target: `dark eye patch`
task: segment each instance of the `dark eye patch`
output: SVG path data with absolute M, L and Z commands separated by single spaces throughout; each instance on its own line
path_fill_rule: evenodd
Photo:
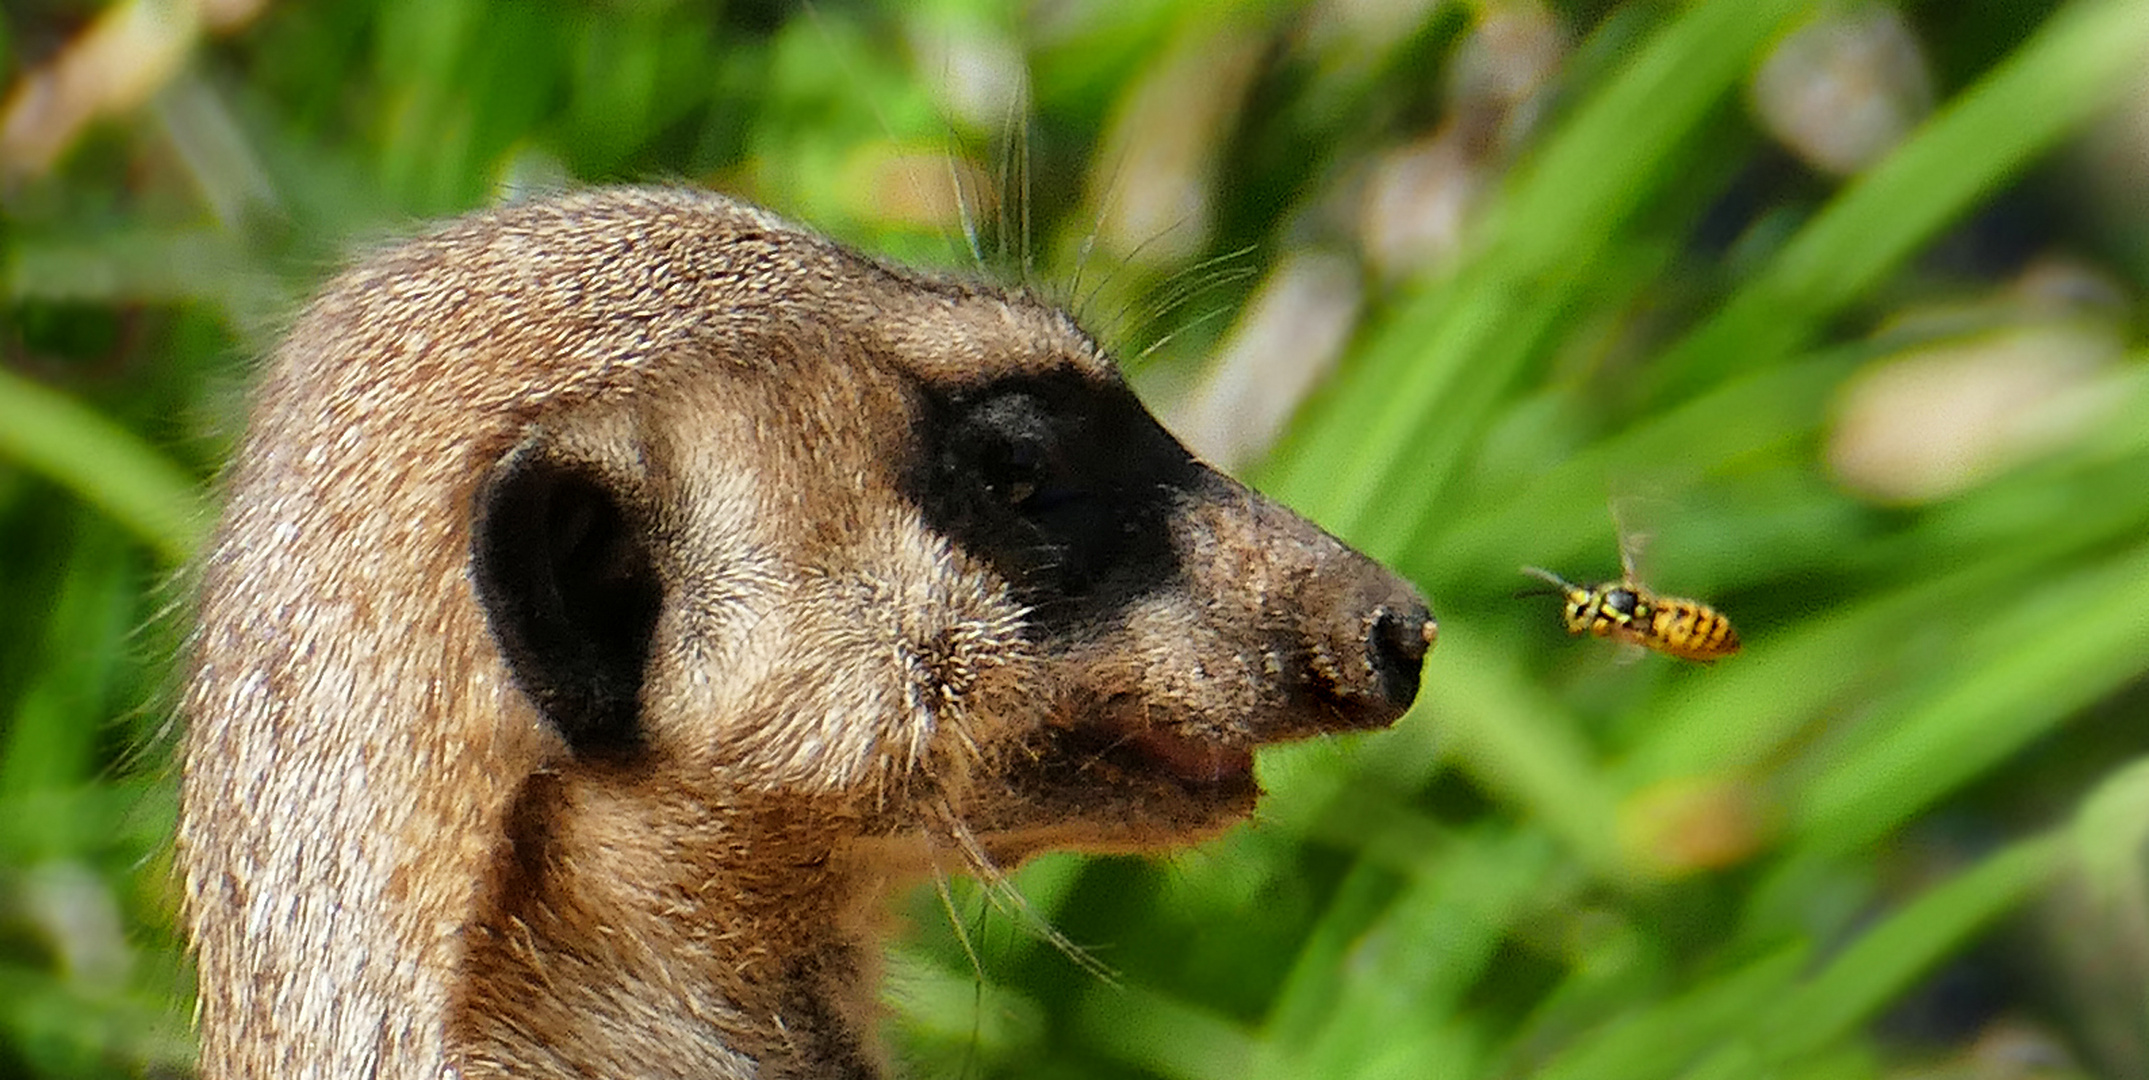
M 1124 602 L 1177 574 L 1168 528 L 1169 513 L 1202 472 L 1183 448 L 1162 429 L 1125 387 L 1066 372 L 1009 379 L 955 393 L 924 393 L 925 454 L 911 478 L 912 495 L 936 529 L 1003 575 L 1043 622 L 1079 619 L 1084 613 Z

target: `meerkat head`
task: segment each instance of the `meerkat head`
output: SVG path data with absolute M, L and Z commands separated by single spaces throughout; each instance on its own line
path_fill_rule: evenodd
M 1410 587 L 1297 517 L 1196 461 L 1141 405 L 1097 345 L 1060 312 L 1015 295 L 893 271 L 734 206 L 699 197 L 669 245 L 680 296 L 679 308 L 706 323 L 658 355 L 616 355 L 617 372 L 528 410 L 515 441 L 485 471 L 473 504 L 470 578 L 506 667 L 571 753 L 622 762 L 641 756 L 734 783 L 842 804 L 872 828 L 902 828 L 925 798 L 953 810 L 1009 855 L 1040 845 L 1114 847 L 1187 839 L 1250 808 L 1254 746 L 1323 732 L 1385 725 L 1413 700 L 1432 622 Z M 608 204 L 584 202 L 566 222 L 585 235 Z
M 1008 863 L 1049 846 L 1119 851 L 1195 839 L 1245 815 L 1255 799 L 1251 751 L 1264 743 L 1391 723 L 1413 700 L 1434 624 L 1411 587 L 1298 517 L 1199 463 L 1144 410 L 1099 347 L 1063 314 L 1022 296 L 892 269 L 740 204 L 678 190 L 580 194 L 475 216 L 373 258 L 328 287 L 279 351 L 230 479 L 226 519 L 204 569 L 181 840 L 203 980 L 204 1074 L 286 1070 L 298 1054 L 403 1076 L 447 1060 L 472 1075 L 717 1069 L 718 1075 L 860 1070 L 854 983 L 870 965 L 838 913 L 954 841 L 980 861 Z

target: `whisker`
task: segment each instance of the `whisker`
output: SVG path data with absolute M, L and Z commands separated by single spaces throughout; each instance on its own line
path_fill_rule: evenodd
M 846 76 L 854 86 L 863 87 L 870 83 L 851 65 L 845 52 L 838 43 L 834 32 L 814 0 L 804 0 L 803 9 L 827 47 L 827 52 L 843 69 Z M 902 141 L 875 97 L 870 94 L 859 94 L 873 115 L 891 149 L 902 147 Z M 901 169 L 912 189 L 911 195 L 922 205 L 931 206 L 932 202 L 915 169 Z M 969 232 L 968 212 L 962 209 L 965 198 L 959 177 L 950 177 L 961 217 L 965 218 L 965 232 Z M 951 174 L 955 168 L 952 158 L 949 163 Z M 971 251 L 976 252 L 974 237 Z
M 1163 335 L 1136 355 L 1136 361 L 1144 360 L 1157 351 L 1167 345 L 1184 331 L 1197 328 L 1212 322 L 1229 313 L 1232 309 L 1228 307 L 1217 307 Z
M 1086 318 L 1088 314 L 1082 296 L 1081 283 L 1090 257 L 1096 247 L 1119 190 L 1119 181 L 1127 162 L 1126 154 L 1122 153 L 1115 160 L 1104 190 L 1098 201 L 1098 210 L 1078 249 L 1069 289 L 1068 304 L 1078 318 Z
M 989 856 L 974 834 L 948 804 L 939 803 L 942 824 L 958 847 L 996 909 L 1008 914 L 1059 951 L 1084 972 L 1115 988 L 1124 985 L 1118 973 L 1068 938 L 1030 905 L 1026 897 L 1010 883 L 1006 875 Z

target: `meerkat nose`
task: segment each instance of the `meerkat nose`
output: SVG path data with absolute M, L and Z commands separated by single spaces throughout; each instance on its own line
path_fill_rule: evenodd
M 1419 687 L 1423 661 L 1437 637 L 1437 624 L 1424 604 L 1412 601 L 1399 604 L 1386 604 L 1376 610 L 1370 624 L 1366 645 L 1368 661 L 1382 694 L 1396 706 L 1406 708 L 1414 701 Z

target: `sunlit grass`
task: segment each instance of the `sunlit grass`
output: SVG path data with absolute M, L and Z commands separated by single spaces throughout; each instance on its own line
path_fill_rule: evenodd
M 2146 68 L 2149 7 L 2134 0 L 2008 3 L 2012 20 L 1919 24 L 1960 61 L 1931 116 L 1876 166 L 1781 203 L 1728 193 L 1744 167 L 1779 151 L 1744 117 L 1751 71 L 1818 4 L 1707 0 L 1560 10 L 1582 39 L 1547 122 L 1497 171 L 1448 262 L 1368 287 L 1353 345 L 1252 479 L 1416 579 L 1443 619 L 1420 705 L 1391 732 L 1269 751 L 1260 768 L 1271 794 L 1255 827 L 1163 862 L 1048 857 L 1016 875 L 1033 907 L 1120 977 L 1102 981 L 957 886 L 977 968 L 929 895 L 890 980 L 899 1049 L 925 1075 L 1135 1077 L 1893 1078 L 1963 1052 L 1987 1024 L 2035 1017 L 2020 991 L 1932 1046 L 1878 1023 L 2060 889 L 2118 928 L 2145 920 L 2141 710 L 2149 647 L 2149 395 L 2136 319 L 2149 259 L 2114 257 L 2122 310 L 2026 304 L 2002 270 L 1935 269 L 1930 254 L 2047 172 Z M 994 4 L 824 6 L 767 22 L 660 3 L 560 12 L 467 0 L 281 6 L 204 44 L 184 99 L 96 128 L 57 173 L 8 189 L 0 473 L 0 1073 L 137 1076 L 184 1067 L 187 981 L 171 927 L 165 715 L 172 573 L 204 535 L 209 470 L 239 423 L 238 386 L 289 304 L 351 249 L 517 187 L 670 178 L 736 190 L 874 250 L 963 269 L 982 261 L 1081 304 L 1131 356 L 1165 333 L 1143 304 L 1182 293 L 1191 264 L 1224 255 L 1212 288 L 1170 315 L 1199 325 L 1134 364 L 1144 385 L 1183 385 L 1259 278 L 1294 250 L 1328 244 L 1356 163 L 1412 138 L 1478 8 L 1449 10 L 1330 64 L 1299 12 L 1168 0 L 1032 26 Z M 1974 351 L 2026 326 L 2110 340 L 2056 434 L 1935 496 L 1905 499 L 1860 490 L 1832 457 L 1858 380 L 1910 357 Z M 1097 246 L 1104 201 L 1133 181 L 1107 153 L 1144 81 L 1219 40 L 1270 58 L 1205 179 L 1210 226 L 1184 264 Z M 1744 653 L 1706 668 L 1565 637 L 1552 600 L 1516 597 L 1525 563 L 1589 581 L 1618 573 L 1622 526 L 1648 534 L 1643 572 L 1663 592 L 1707 597 L 1740 624 Z M 1009 48 L 1030 68 L 1022 118 L 957 116 L 935 91 L 974 40 Z M 966 184 L 1028 167 L 1000 192 L 969 191 L 978 242 L 914 214 L 932 177 L 895 169 L 923 147 Z M 2149 953 L 2114 945 L 2119 1014 L 2140 1023 Z M 1752 221 L 1727 251 L 1696 241 L 1703 220 L 1744 198 Z M 2100 1042 L 2101 1076 L 2149 1062 Z M 202 144 L 237 147 L 210 169 L 187 155 Z

